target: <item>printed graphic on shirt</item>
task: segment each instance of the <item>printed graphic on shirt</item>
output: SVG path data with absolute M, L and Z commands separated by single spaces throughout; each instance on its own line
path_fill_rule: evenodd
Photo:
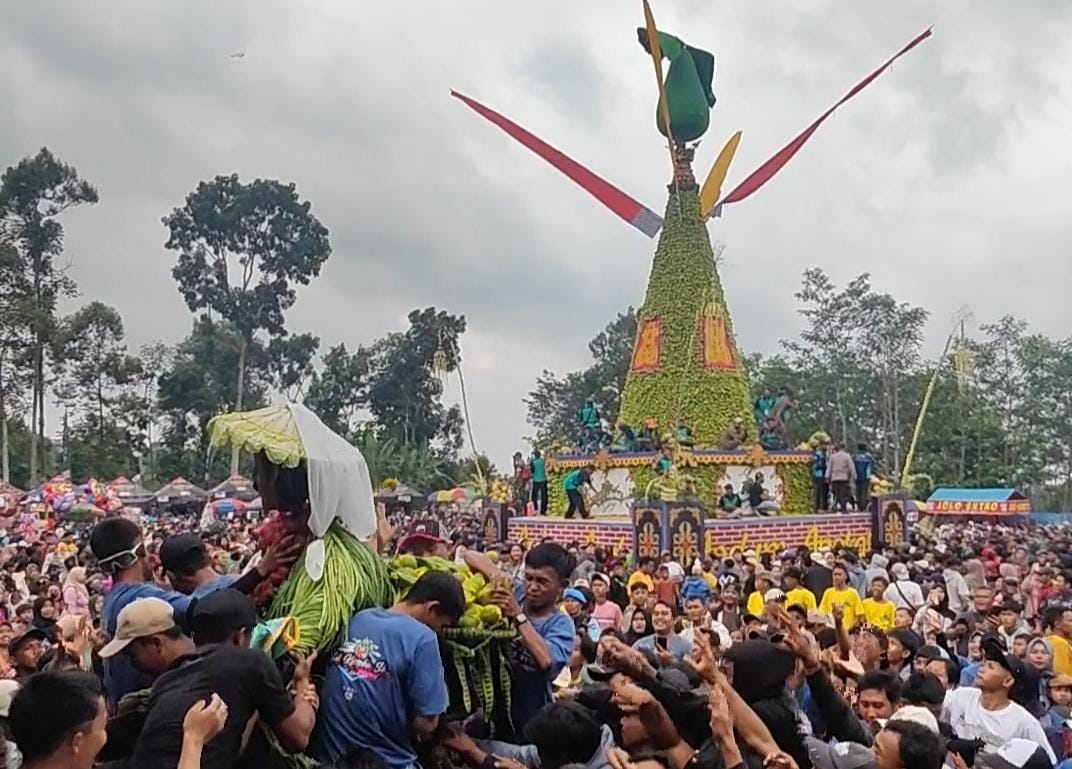
M 334 654 L 331 661 L 349 681 L 363 680 L 368 681 L 379 681 L 388 679 L 390 675 L 390 670 L 377 645 L 368 638 L 345 642 Z M 347 690 L 348 698 L 353 693 Z

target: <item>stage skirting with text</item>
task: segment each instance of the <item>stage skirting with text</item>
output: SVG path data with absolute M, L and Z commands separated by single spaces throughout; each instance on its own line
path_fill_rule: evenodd
M 705 520 L 705 553 L 709 556 L 726 557 L 736 550 L 754 550 L 757 554 L 776 553 L 789 548 L 805 546 L 814 551 L 840 544 L 851 547 L 860 553 L 867 553 L 871 543 L 871 515 L 865 514 L 778 516 L 768 518 L 737 520 Z M 635 532 L 632 522 L 625 520 L 594 520 L 564 519 L 560 517 L 513 517 L 508 520 L 508 540 L 534 544 L 549 538 L 563 545 L 577 544 L 613 548 L 616 553 L 633 552 Z

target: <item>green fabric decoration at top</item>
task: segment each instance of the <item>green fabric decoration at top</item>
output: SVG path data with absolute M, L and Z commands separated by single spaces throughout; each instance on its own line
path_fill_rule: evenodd
M 687 45 L 674 36 L 661 32 L 656 32 L 661 53 L 670 63 L 665 79 L 664 86 L 672 131 L 672 138 L 678 142 L 694 141 L 702 136 L 710 125 L 710 110 L 717 102 L 713 92 L 714 56 L 710 53 Z M 638 28 L 638 38 L 642 47 L 650 54 L 645 28 Z M 659 108 L 656 104 L 656 123 L 659 131 L 666 137 L 667 133 Z

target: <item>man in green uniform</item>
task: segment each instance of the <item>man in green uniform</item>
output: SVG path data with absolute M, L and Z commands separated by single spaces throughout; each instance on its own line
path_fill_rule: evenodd
M 532 493 L 531 499 L 538 515 L 546 515 L 548 502 L 548 492 L 545 462 L 539 450 L 534 450 L 529 463 L 531 473 Z
M 587 519 L 589 515 L 580 488 L 587 484 L 591 490 L 591 474 L 594 470 L 594 466 L 588 465 L 582 468 L 572 470 L 565 477 L 563 484 L 569 503 L 565 518 L 572 518 L 575 512 L 579 512 L 581 518 Z

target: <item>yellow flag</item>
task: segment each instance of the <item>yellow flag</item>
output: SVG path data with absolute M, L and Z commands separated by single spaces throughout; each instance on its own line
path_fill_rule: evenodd
M 643 0 L 643 6 L 647 39 L 649 51 L 653 61 L 659 97 L 659 109 L 666 129 L 669 146 L 672 169 L 676 168 L 674 150 L 674 142 L 670 128 L 670 116 L 664 87 L 661 49 L 659 45 L 655 22 L 648 0 Z
M 710 214 L 720 197 L 722 184 L 725 178 L 740 141 L 742 132 L 738 130 L 728 141 L 719 154 L 702 187 L 699 198 L 701 218 L 707 218 Z

